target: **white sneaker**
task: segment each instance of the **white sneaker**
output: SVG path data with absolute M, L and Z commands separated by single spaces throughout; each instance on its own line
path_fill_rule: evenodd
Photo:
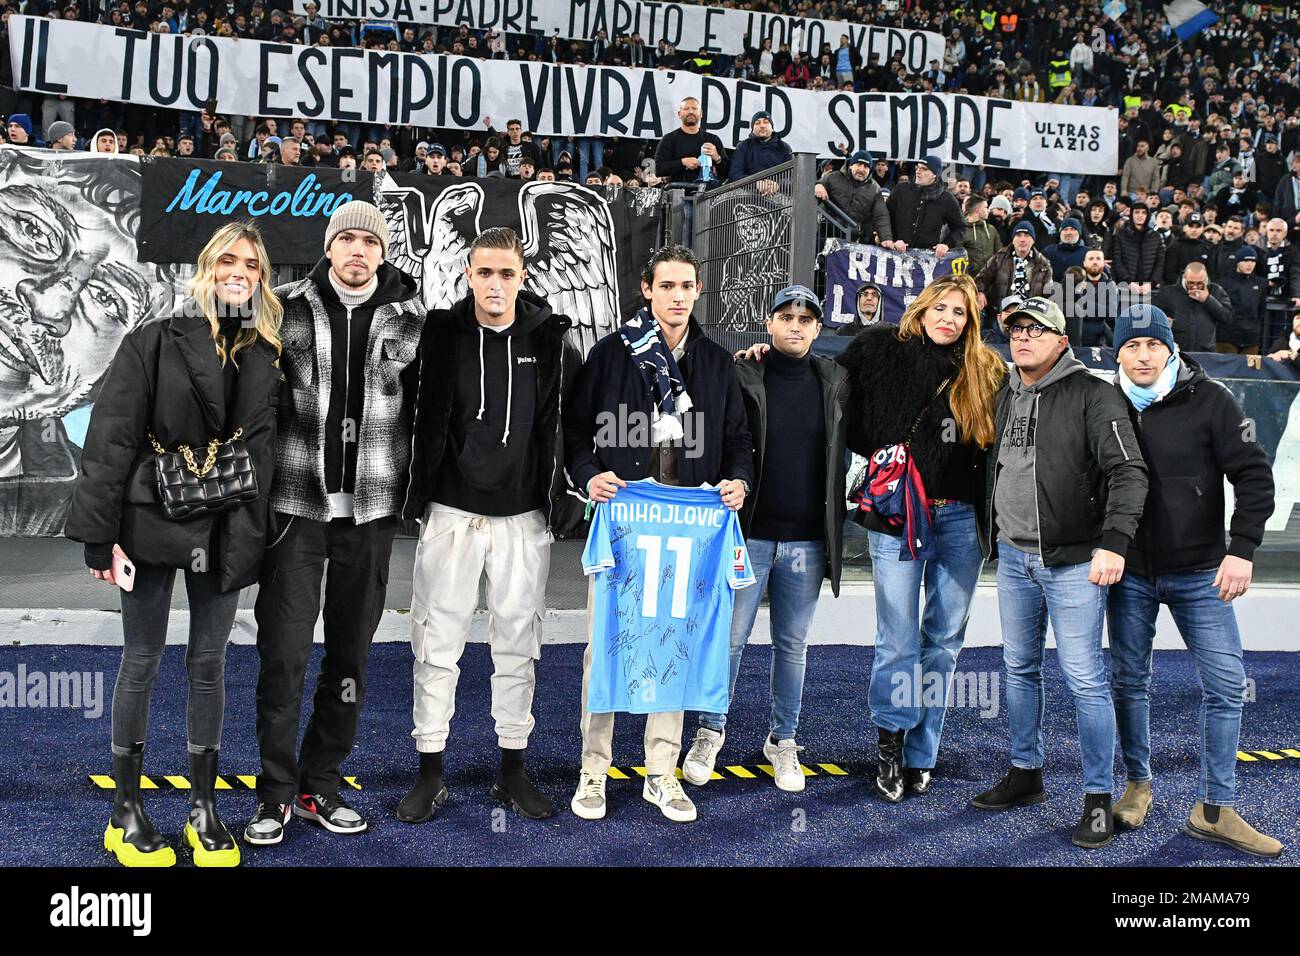
M 798 755 L 804 748 L 797 746 L 794 738 L 781 740 L 773 744 L 769 733 L 763 744 L 763 753 L 773 767 L 776 786 L 784 791 L 795 792 L 803 791 L 805 787 L 805 776 Z
M 606 811 L 606 801 L 605 794 L 606 774 L 592 774 L 582 770 L 579 784 L 571 803 L 571 810 L 578 817 L 589 820 L 596 820 L 604 818 Z
M 643 788 L 643 798 L 648 801 L 657 805 L 665 817 L 674 822 L 691 822 L 696 820 L 696 807 L 686 795 L 675 775 L 670 773 L 654 777 L 647 776 Z
M 713 773 L 717 757 L 725 740 L 725 731 L 717 731 L 701 726 L 697 730 L 693 743 L 682 765 L 683 776 L 689 783 L 699 786 L 709 781 Z

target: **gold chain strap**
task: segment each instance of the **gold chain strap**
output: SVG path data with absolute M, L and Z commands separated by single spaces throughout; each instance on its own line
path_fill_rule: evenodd
M 189 470 L 199 478 L 205 477 L 215 463 L 218 449 L 221 444 L 227 444 L 242 437 L 243 428 L 239 427 L 227 442 L 223 443 L 214 438 L 208 443 L 206 459 L 201 469 L 197 465 L 191 448 L 187 445 L 179 445 L 178 450 L 181 454 Z M 166 450 L 159 444 L 151 431 L 148 436 L 151 445 L 158 454 L 167 454 Z

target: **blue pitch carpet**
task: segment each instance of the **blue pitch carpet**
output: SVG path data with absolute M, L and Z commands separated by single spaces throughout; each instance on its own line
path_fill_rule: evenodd
M 1068 839 L 1082 806 L 1072 704 L 1049 651 L 1047 804 L 1001 814 L 973 810 L 968 798 L 999 778 L 1006 768 L 1008 735 L 1000 648 L 973 648 L 961 654 L 958 671 L 998 675 L 998 715 L 984 718 L 976 707 L 950 709 L 932 793 L 891 806 L 871 796 L 874 736 L 864 704 L 871 649 L 829 645 L 811 648 L 800 734 L 805 766 L 831 762 L 849 771 L 848 776 L 817 775 L 802 794 L 783 794 L 762 772 L 753 780 L 727 779 L 687 790 L 698 805 L 699 822 L 675 826 L 640 797 L 640 779 L 608 782 L 609 816 L 599 823 L 579 820 L 567 810 L 580 763 L 579 708 L 581 646 L 547 646 L 538 667 L 537 726 L 527 758 L 535 782 L 556 801 L 557 816 L 537 823 L 496 809 L 488 794 L 497 758 L 488 703 L 489 653 L 484 644 L 467 647 L 446 766 L 451 801 L 433 822 L 415 826 L 397 823 L 393 809 L 412 779 L 416 758 L 410 736 L 410 650 L 404 644 L 384 644 L 373 650 L 368 696 L 356 750 L 343 769 L 363 786 L 346 797 L 372 823 L 368 834 L 342 838 L 295 819 L 280 847 L 243 849 L 245 865 L 993 865 L 1270 865 L 1220 846 L 1192 840 L 1179 832 L 1194 799 L 1198 771 L 1197 680 L 1188 653 L 1156 652 L 1153 718 L 1155 808 L 1142 831 L 1120 834 L 1110 847 L 1093 853 L 1073 848 Z M 0 865 L 115 865 L 100 843 L 112 796 L 88 782 L 90 773 L 110 773 L 108 699 L 102 717 L 90 720 L 73 710 L 3 709 L 4 766 L 0 776 Z M 1300 746 L 1295 654 L 1255 653 L 1245 659 L 1257 699 L 1246 705 L 1242 749 L 1275 750 Z M 1239 763 L 1240 813 L 1290 846 L 1278 862 L 1286 865 L 1300 849 L 1300 758 Z M 145 772 L 152 776 L 186 773 L 183 648 L 169 646 L 154 694 Z M 746 653 L 720 765 L 757 766 L 767 719 L 768 647 L 754 645 Z M 235 645 L 229 649 L 223 774 L 254 774 L 259 766 L 253 730 L 256 649 Z M 60 646 L 0 648 L 0 670 L 102 671 L 109 699 L 120 651 L 110 648 Z M 152 820 L 171 838 L 178 836 L 185 814 L 184 792 L 163 789 L 146 796 Z M 641 718 L 619 716 L 615 741 L 616 766 L 641 765 Z M 220 794 L 223 817 L 237 835 L 256 804 L 253 792 L 240 787 Z M 178 850 L 179 865 L 191 866 L 189 850 Z M 1117 760 L 1116 798 L 1122 787 L 1122 770 Z M 687 743 L 695 726 L 688 714 Z

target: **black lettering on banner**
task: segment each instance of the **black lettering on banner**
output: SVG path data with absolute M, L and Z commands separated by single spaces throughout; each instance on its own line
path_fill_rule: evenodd
M 149 94 L 154 103 L 163 106 L 171 106 L 180 96 L 183 68 L 183 58 L 182 37 L 153 33 L 150 38 Z M 163 93 L 159 85 L 159 74 L 161 70 L 163 53 L 160 48 L 164 39 L 170 43 L 172 52 L 172 86 L 169 92 Z
M 631 135 L 637 138 L 662 138 L 663 128 L 659 107 L 655 78 L 658 71 L 640 70 L 640 87 L 636 109 L 635 122 Z
M 917 158 L 915 150 L 919 122 L 917 98 L 910 96 L 902 95 L 889 98 L 890 124 L 892 134 L 890 155 L 898 159 L 912 160 Z M 902 149 L 900 134 L 900 114 L 906 114 L 907 131 L 906 129 L 907 149 Z
M 194 109 L 200 109 L 217 98 L 219 73 L 219 51 L 215 45 L 207 36 L 194 38 L 187 47 L 187 93 L 189 102 Z M 198 57 L 200 49 L 208 52 L 207 75 L 207 85 L 205 90 L 201 91 L 197 88 L 198 72 Z
M 921 147 L 918 155 L 923 157 L 935 152 L 936 148 L 944 145 L 948 138 L 948 121 L 947 108 L 943 98 L 938 94 L 930 93 L 921 95 Z M 936 121 L 932 123 L 932 117 L 936 117 Z M 947 160 L 947 156 L 942 157 Z
M 682 6 L 676 3 L 670 3 L 664 7 L 664 18 L 662 30 L 664 38 L 676 48 L 681 42 L 683 30 L 684 14 Z
M 538 29 L 538 17 L 533 10 L 533 0 L 526 0 L 526 23 L 525 30 L 520 32 L 540 32 Z
M 611 36 L 627 35 L 637 31 L 632 30 L 633 12 L 631 5 L 623 0 L 617 0 L 614 4 Z
M 403 60 L 403 101 L 400 122 L 404 125 L 410 125 L 412 115 L 426 108 L 432 101 L 435 90 L 433 74 L 429 66 L 421 56 L 405 56 Z M 414 82 L 417 72 L 425 88 L 421 97 L 416 98 L 413 92 L 415 86 Z
M 509 0 L 504 0 L 501 25 L 503 32 L 521 33 L 527 32 L 527 28 L 521 25 L 520 18 L 525 9 L 523 0 L 517 0 L 512 9 Z
M 410 0 L 397 0 L 391 18 L 400 21 L 410 22 L 415 18 L 411 6 Z M 377 19 L 390 19 L 387 16 L 381 15 Z
M 565 78 L 575 135 L 583 136 L 590 135 L 599 135 L 599 131 L 594 134 L 587 130 L 592 111 L 596 78 L 595 71 L 590 69 L 582 70 L 585 86 L 579 102 L 578 79 L 578 69 L 565 69 Z
M 768 84 L 764 86 L 766 95 L 765 106 L 767 110 L 773 117 L 774 135 L 784 138 L 788 135 L 792 127 L 793 110 L 785 90 Z M 777 116 L 781 117 L 782 125 L 778 127 L 776 122 Z M 780 109 L 775 108 L 779 102 Z
M 114 33 L 126 41 L 123 54 L 122 85 L 120 99 L 125 102 L 130 102 L 133 85 L 133 74 L 135 45 L 146 38 L 146 34 L 141 31 L 120 29 L 116 29 Z
M 626 117 L 631 105 L 631 90 L 628 82 L 618 69 L 602 69 L 601 74 L 601 102 L 602 110 L 600 126 L 600 135 L 608 135 L 616 131 L 619 135 L 627 135 L 628 128 L 622 120 Z M 615 110 L 613 90 L 617 86 L 621 100 Z
M 981 116 L 978 102 L 970 96 L 957 95 L 953 96 L 953 113 L 952 120 L 953 142 L 951 157 L 954 162 L 966 164 L 977 164 L 981 162 L 979 155 L 971 146 L 977 146 L 981 138 Z
M 66 84 L 55 83 L 47 79 L 46 72 L 51 20 L 42 20 L 40 24 L 36 63 L 36 87 L 43 92 L 50 93 L 66 93 L 68 88 Z
M 27 88 L 31 86 L 32 63 L 35 46 L 35 32 L 38 20 L 30 17 L 24 24 L 24 35 L 20 74 L 20 88 Z M 120 36 L 124 31 L 118 30 L 117 32 Z
M 743 133 L 750 128 L 751 110 L 756 111 L 757 107 L 750 107 L 745 104 L 746 95 L 762 96 L 765 85 L 749 81 L 738 81 L 735 86 L 733 120 L 731 124 L 731 141 L 738 145 L 743 137 Z
M 732 111 L 730 92 L 725 84 L 712 77 L 703 76 L 701 84 L 701 108 L 704 119 L 700 127 L 705 131 L 714 131 L 725 129 L 730 122 Z
M 369 91 L 367 116 L 369 121 L 393 123 L 397 122 L 398 114 L 400 54 L 386 51 L 371 51 L 368 58 L 368 85 Z M 386 71 L 388 75 L 388 97 L 387 120 L 381 120 L 378 103 L 378 97 L 381 84 L 381 71 Z
M 455 0 L 432 0 L 431 9 L 433 16 L 430 18 L 435 21 L 440 21 L 452 10 L 455 5 Z
M 710 52 L 716 53 L 721 52 L 721 47 L 715 45 L 714 41 L 716 37 L 713 26 L 713 18 L 725 16 L 726 10 L 705 7 L 704 12 L 704 32 L 701 44 Z
M 534 81 L 534 72 L 530 63 L 522 62 L 518 65 L 524 100 L 524 110 L 528 129 L 533 130 L 541 128 L 543 111 L 545 107 L 547 90 L 549 85 L 550 69 L 545 67 L 538 69 Z
M 927 35 L 921 31 L 914 31 L 908 38 L 908 48 L 906 58 L 908 65 L 909 72 L 916 73 L 923 72 L 928 66 L 926 56 L 928 45 Z
M 878 125 L 872 122 L 872 112 L 868 105 L 877 103 L 886 104 L 893 102 L 888 94 L 874 93 L 857 95 L 858 126 L 857 147 L 850 146 L 850 151 L 857 149 L 871 149 L 871 141 L 880 138 L 880 130 Z M 891 127 L 894 138 L 889 150 L 885 151 L 890 156 L 898 156 L 897 130 L 891 118 Z
M 306 85 L 312 98 L 310 101 L 300 101 L 296 104 L 298 112 L 306 118 L 313 118 L 321 116 L 326 106 L 319 84 L 309 68 L 309 63 L 324 64 L 328 61 L 324 49 L 311 46 L 298 55 L 298 67 L 301 78 Z
M 270 78 L 275 75 L 279 75 L 279 70 L 272 68 L 269 61 L 272 55 L 294 56 L 296 47 L 288 44 L 258 43 L 260 80 L 259 85 L 259 101 L 258 116 L 287 117 L 292 116 L 292 110 L 287 107 L 272 107 L 269 101 L 270 95 L 279 92 L 279 84 L 272 82 Z
M 343 70 L 345 61 L 356 61 L 364 58 L 365 51 L 357 49 L 335 48 L 331 50 L 331 115 L 337 121 L 346 121 L 359 122 L 363 120 L 361 112 L 343 109 L 343 100 L 353 97 L 353 89 L 343 86 Z M 265 85 L 267 73 L 263 70 L 263 82 Z M 274 115 L 289 115 L 286 113 Z M 283 47 L 287 50 L 292 48 Z
M 833 124 L 843 136 L 846 144 L 851 151 L 862 146 L 844 120 L 840 115 L 840 109 L 844 107 L 853 108 L 854 98 L 846 94 L 837 94 L 831 97 L 828 106 L 828 114 Z M 835 154 L 838 148 L 838 144 L 828 140 L 825 144 L 826 151 Z M 857 108 L 862 109 L 862 105 L 860 102 Z
M 892 58 L 895 52 L 905 52 L 907 46 L 905 37 L 899 30 L 892 28 L 886 28 L 886 32 L 887 46 L 885 55 L 881 58 L 883 63 L 888 63 Z
M 983 158 L 980 165 L 1006 167 L 1011 167 L 1010 158 L 994 157 L 992 151 L 994 147 L 1002 145 L 1002 139 L 994 136 L 994 120 L 995 110 L 1011 114 L 1013 105 L 1011 101 L 992 99 L 986 99 L 985 104 L 985 123 Z
M 820 51 L 823 45 L 826 41 L 825 29 L 822 23 L 816 20 L 808 21 L 804 37 L 805 43 L 804 43 L 806 51 Z
M 481 75 L 479 69 L 474 60 L 467 58 L 458 58 L 452 69 L 451 99 L 451 116 L 461 128 L 472 128 L 480 115 Z M 459 107 L 468 92 L 468 109 L 463 113 Z M 464 83 L 468 83 L 468 91 L 463 88 Z M 468 73 L 468 82 L 462 78 Z
M 588 36 L 587 27 L 590 17 L 589 0 L 571 0 L 568 27 L 565 35 L 571 37 Z M 582 10 L 582 31 L 577 33 L 576 24 L 579 10 Z

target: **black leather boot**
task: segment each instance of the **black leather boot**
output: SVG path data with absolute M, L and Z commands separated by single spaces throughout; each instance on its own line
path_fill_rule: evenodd
M 972 804 L 978 808 L 992 810 L 1003 810 L 1018 806 L 1037 804 L 1045 802 L 1046 796 L 1043 788 L 1041 768 L 1027 769 L 1012 767 L 998 784 L 972 798 Z
M 144 743 L 140 742 L 133 746 L 131 753 L 124 755 L 113 753 L 112 766 L 115 789 L 113 810 L 104 835 L 104 848 L 114 853 L 121 865 L 131 867 L 169 867 L 175 865 L 175 853 L 146 815 L 140 793 L 140 780 L 142 771 Z
M 397 817 L 401 822 L 414 823 L 425 822 L 433 818 L 437 809 L 447 801 L 449 794 L 442 778 L 442 753 L 419 753 L 419 775 L 413 787 L 397 805 Z
M 533 785 L 526 776 L 523 760 L 523 750 L 501 748 L 501 765 L 491 791 L 491 797 L 508 805 L 517 812 L 532 819 L 544 819 L 554 815 L 553 803 Z
M 931 786 L 932 780 L 932 770 L 921 768 L 905 768 L 905 783 L 907 792 L 920 795 L 927 793 Z
M 904 732 L 878 728 L 878 772 L 875 786 L 878 794 L 889 802 L 898 803 L 904 798 L 905 791 L 902 762 L 902 753 L 904 742 Z
M 233 838 L 218 816 L 215 791 L 219 750 L 205 747 L 200 753 L 189 753 L 190 786 L 189 799 L 190 808 L 185 829 L 185 841 L 193 849 L 195 865 L 199 867 L 233 867 L 240 864 L 240 852 Z
M 1115 838 L 1111 793 L 1100 794 L 1086 793 L 1083 814 L 1074 831 L 1072 841 L 1077 846 L 1087 849 L 1094 849 L 1106 846 Z

